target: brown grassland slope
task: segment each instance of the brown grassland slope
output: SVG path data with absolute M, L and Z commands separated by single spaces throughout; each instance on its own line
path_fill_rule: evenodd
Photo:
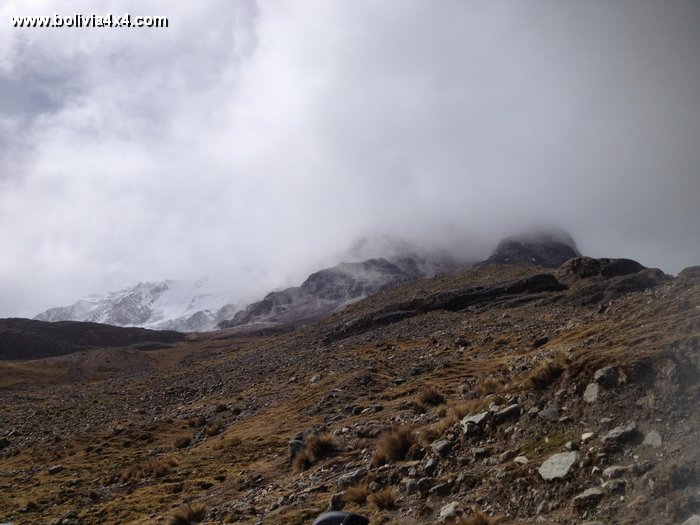
M 0 364 L 0 520 L 17 524 L 180 523 L 191 522 L 308 525 L 323 510 L 340 508 L 368 516 L 371 524 L 478 523 L 681 523 L 700 508 L 699 384 L 700 366 L 700 272 L 696 269 L 670 279 L 649 270 L 631 276 L 568 278 L 564 271 L 542 278 L 545 269 L 527 266 L 483 266 L 457 275 L 413 282 L 370 297 L 316 323 L 273 337 L 248 337 L 225 332 L 194 335 L 163 350 L 101 349 L 48 359 Z M 540 467 L 558 452 L 571 463 L 542 475 Z

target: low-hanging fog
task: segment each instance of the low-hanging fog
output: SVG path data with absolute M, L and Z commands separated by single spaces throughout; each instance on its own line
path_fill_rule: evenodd
M 466 256 L 482 256 L 500 237 L 544 223 L 568 229 L 585 255 L 630 257 L 672 273 L 700 261 L 700 3 L 690 0 L 568 2 L 367 0 L 253 1 L 202 0 L 195 2 L 116 0 L 50 2 L 9 0 L 0 5 L 0 316 L 32 316 L 45 308 L 69 303 L 86 294 L 120 288 L 140 281 L 209 276 L 223 281 L 236 294 L 249 299 L 272 288 L 299 282 L 311 271 L 339 261 L 363 237 L 393 236 L 429 248 L 448 248 Z M 12 28 L 11 16 L 100 14 L 167 15 L 168 29 L 84 28 Z

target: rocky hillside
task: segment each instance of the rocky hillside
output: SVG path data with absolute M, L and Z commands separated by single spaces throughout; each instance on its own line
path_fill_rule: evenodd
M 431 277 L 440 272 L 450 272 L 456 268 L 457 264 L 449 258 L 438 259 L 413 255 L 403 255 L 389 260 L 381 258 L 352 263 L 344 263 L 313 273 L 299 286 L 269 293 L 260 301 L 253 303 L 235 315 L 231 320 L 220 323 L 221 328 L 246 326 L 255 329 L 278 327 L 292 327 L 325 317 L 367 296 L 419 278 Z
M 102 324 L 64 321 L 52 323 L 26 319 L 13 318 L 9 319 L 0 319 L 0 360 L 25 360 L 59 356 L 96 348 L 137 346 L 143 349 L 151 349 L 167 347 L 173 343 L 181 341 L 185 338 L 184 334 L 171 331 L 156 331 L 139 328 L 120 328 Z
M 219 523 L 309 525 L 322 510 L 341 509 L 367 516 L 372 524 L 683 524 L 698 523 L 700 510 L 700 412 L 700 267 L 688 268 L 674 278 L 627 260 L 577 258 L 552 271 L 533 265 L 485 265 L 454 275 L 411 281 L 367 297 L 326 318 L 275 337 L 244 338 L 226 331 L 200 334 L 155 357 L 149 370 L 137 367 L 46 384 L 45 377 L 68 357 L 14 366 L 0 377 L 22 377 L 21 382 L 0 382 L 0 518 L 15 523 Z

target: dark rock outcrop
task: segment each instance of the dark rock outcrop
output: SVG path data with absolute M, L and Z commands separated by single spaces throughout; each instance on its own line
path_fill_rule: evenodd
M 517 280 L 486 287 L 480 286 L 452 290 L 431 295 L 403 303 L 399 303 L 385 307 L 366 315 L 349 320 L 340 326 L 336 326 L 327 336 L 328 340 L 339 339 L 363 332 L 373 327 L 389 324 L 430 311 L 439 310 L 459 311 L 469 308 L 482 308 L 500 306 L 518 305 L 544 297 L 545 293 L 562 291 L 566 288 L 552 274 L 539 274 Z
M 555 274 L 560 282 L 567 284 L 571 284 L 582 279 L 589 279 L 602 280 L 620 276 L 627 275 L 639 272 L 647 268 L 634 260 L 622 258 L 613 259 L 607 258 L 603 258 L 597 259 L 583 256 L 570 259 L 560 266 Z

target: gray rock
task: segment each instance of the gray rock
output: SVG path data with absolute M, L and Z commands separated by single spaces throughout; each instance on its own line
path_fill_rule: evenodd
M 464 429 L 467 424 L 472 424 L 478 426 L 483 426 L 486 420 L 489 415 L 488 411 L 480 413 L 466 416 L 462 419 L 460 423 Z
M 689 518 L 684 521 L 682 525 L 700 525 L 700 515 L 695 514 L 695 515 L 690 516 Z
M 584 392 L 583 397 L 584 401 L 588 403 L 594 403 L 598 400 L 599 394 L 599 388 L 598 384 L 594 383 L 590 383 L 586 388 Z
M 596 488 L 590 488 L 574 497 L 572 501 L 573 506 L 578 509 L 582 509 L 590 507 L 595 506 L 601 501 L 604 496 L 603 490 Z
M 620 479 L 612 479 L 603 483 L 602 487 L 606 492 L 614 494 L 621 494 L 625 492 L 626 482 Z
M 472 449 L 472 454 L 475 460 L 482 459 L 488 456 L 490 451 L 486 448 L 480 447 L 475 447 L 473 448 Z
M 420 492 L 425 493 L 429 491 L 434 485 L 436 480 L 434 479 L 436 478 L 429 477 L 425 477 L 418 480 L 418 488 Z
M 521 465 L 525 465 L 529 463 L 529 459 L 526 456 L 522 455 L 520 456 L 515 457 L 513 461 L 517 464 Z
M 309 381 L 312 384 L 314 384 L 320 381 L 321 377 L 321 375 L 319 374 L 314 374 Z
M 522 412 L 522 408 L 517 404 L 512 404 L 494 413 L 493 418 L 494 422 L 498 424 L 503 422 L 509 420 L 516 418 L 520 416 Z
M 288 447 L 289 457 L 292 461 L 296 455 L 304 449 L 304 444 L 302 440 L 296 438 L 288 440 Z
M 511 450 L 508 450 L 499 455 L 499 462 L 502 463 L 506 462 L 512 459 L 516 456 L 516 452 Z
M 663 442 L 662 438 L 659 432 L 653 430 L 646 434 L 643 443 L 643 445 L 654 447 L 660 447 Z
M 446 483 L 438 484 L 429 489 L 428 494 L 438 496 L 446 496 L 451 492 L 452 488 L 452 483 L 448 482 Z
M 559 418 L 559 411 L 556 406 L 552 406 L 544 409 L 538 412 L 538 417 L 544 420 L 549 421 L 553 421 Z
M 574 465 L 578 462 L 579 458 L 578 452 L 564 452 L 562 453 L 554 454 L 543 463 L 538 470 L 542 478 L 547 481 L 560 479 L 564 479 L 569 473 Z
M 364 479 L 368 472 L 367 469 L 361 467 L 346 474 L 340 476 L 337 481 L 338 485 L 342 488 L 344 488 L 357 485 L 362 479 Z
M 441 508 L 439 516 L 441 521 L 445 521 L 456 516 L 459 506 L 459 502 L 451 502 Z
M 629 468 L 625 466 L 617 465 L 612 466 L 608 467 L 603 470 L 603 477 L 610 479 L 615 479 L 619 478 L 623 476 L 628 472 L 629 472 Z
M 637 434 L 637 427 L 635 422 L 629 422 L 629 423 L 614 428 L 600 439 L 604 443 L 610 442 L 621 443 L 625 443 L 634 439 Z
M 452 445 L 449 441 L 445 440 L 440 440 L 433 443 L 431 447 L 434 452 L 441 457 L 444 457 L 448 455 L 452 449 Z
M 617 367 L 611 366 L 607 366 L 603 368 L 598 370 L 594 374 L 594 381 L 600 385 L 606 388 L 613 388 L 619 384 L 619 371 Z
M 403 488 L 404 492 L 408 495 L 414 494 L 419 492 L 419 486 L 418 482 L 414 479 L 410 478 L 404 478 L 399 485 Z
M 48 468 L 48 473 L 52 475 L 59 473 L 63 471 L 63 466 L 59 464 L 55 465 L 54 465 Z
M 427 460 L 424 466 L 424 470 L 427 474 L 432 475 L 438 465 L 438 459 L 432 456 L 427 459 Z

